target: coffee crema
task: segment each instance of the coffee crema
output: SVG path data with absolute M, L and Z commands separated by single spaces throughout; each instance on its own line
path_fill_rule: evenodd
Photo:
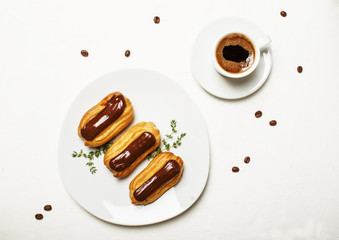
M 224 37 L 218 44 L 216 48 L 216 53 L 215 51 L 217 61 L 220 67 L 226 71 L 232 73 L 241 73 L 245 71 L 251 67 L 254 62 L 255 56 L 255 49 L 253 44 L 245 35 L 238 33 L 232 33 Z

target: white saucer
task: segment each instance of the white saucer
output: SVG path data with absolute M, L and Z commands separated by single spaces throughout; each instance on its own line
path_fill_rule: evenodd
M 191 54 L 191 67 L 196 80 L 206 91 L 215 96 L 226 99 L 237 99 L 245 97 L 257 91 L 266 81 L 270 73 L 272 65 L 272 59 L 270 47 L 261 51 L 261 59 L 255 71 L 246 77 L 238 79 L 227 78 L 219 74 L 215 69 L 212 62 L 213 50 L 213 46 L 215 46 L 215 41 L 226 32 L 244 32 L 251 36 L 254 42 L 258 40 L 267 33 L 262 30 L 254 23 L 246 19 L 238 17 L 224 17 L 211 23 L 200 32 L 195 41 Z

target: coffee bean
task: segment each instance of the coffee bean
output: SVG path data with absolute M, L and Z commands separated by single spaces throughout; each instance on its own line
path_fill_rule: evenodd
M 235 172 L 239 172 L 239 168 L 235 166 L 233 168 L 232 166 L 232 171 Z
M 274 126 L 278 123 L 277 122 L 276 120 L 272 120 L 268 123 L 272 126 Z
M 282 17 L 286 17 L 287 15 L 288 14 L 284 11 L 281 11 L 280 14 Z
M 255 111 L 255 116 L 256 118 L 260 118 L 262 116 L 262 112 L 260 110 L 256 112 Z
M 160 22 L 160 17 L 156 16 L 155 15 L 154 19 L 153 19 L 155 24 L 159 24 Z
M 35 217 L 38 221 L 39 220 L 43 219 L 43 215 L 39 213 L 40 214 L 36 214 Z
M 44 208 L 45 211 L 51 211 L 52 210 L 52 206 L 50 205 L 45 205 Z
M 303 69 L 303 67 L 302 66 L 298 66 L 297 69 L 298 73 L 302 73 Z
M 130 56 L 130 50 L 126 50 L 125 52 L 125 56 L 128 57 Z
M 248 156 L 247 155 L 244 159 L 244 161 L 246 164 L 250 162 L 250 157 Z
M 84 50 L 81 50 L 81 55 L 84 57 L 88 57 L 89 54 L 88 51 Z

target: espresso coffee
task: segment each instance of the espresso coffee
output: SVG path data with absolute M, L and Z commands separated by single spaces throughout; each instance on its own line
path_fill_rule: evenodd
M 255 48 L 253 44 L 245 35 L 238 33 L 233 33 L 224 37 L 218 44 L 216 50 L 216 58 L 218 63 L 221 68 L 230 73 L 241 73 L 245 71 L 251 67 L 254 62 L 255 56 Z

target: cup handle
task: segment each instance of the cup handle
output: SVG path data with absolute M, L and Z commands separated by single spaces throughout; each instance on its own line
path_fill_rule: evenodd
M 271 42 L 271 37 L 270 39 L 269 35 L 267 35 L 263 37 L 258 41 L 257 42 L 257 46 L 258 46 L 260 50 L 267 48 L 268 46 Z

